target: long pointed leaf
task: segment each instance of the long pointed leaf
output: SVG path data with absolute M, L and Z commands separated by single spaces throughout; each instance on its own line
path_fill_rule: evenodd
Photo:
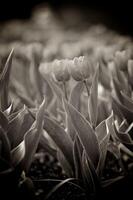
M 84 88 L 84 85 L 82 81 L 80 82 L 78 82 L 73 88 L 70 95 L 69 102 L 71 104 L 78 110 L 80 111 L 80 97 L 82 92 Z
M 119 129 L 116 128 L 116 134 L 120 141 L 121 142 L 127 144 L 133 144 L 133 142 L 129 134 L 125 132 L 123 132 Z
M 133 100 L 127 96 L 124 92 L 121 91 L 121 94 L 123 99 L 123 103 L 125 106 L 126 107 L 129 109 L 131 109 L 133 112 Z
M 50 117 L 44 116 L 44 128 L 56 144 L 59 149 L 61 150 L 65 157 L 68 161 L 71 167 L 72 166 L 73 168 L 73 163 L 72 148 L 73 148 L 72 141 L 70 137 L 61 126 L 57 124 L 54 120 L 49 118 Z
M 83 178 L 85 185 L 86 188 L 87 186 L 87 189 L 89 193 L 89 194 L 93 195 L 97 193 L 96 192 L 99 188 L 99 180 L 96 172 L 93 166 L 93 165 L 89 159 L 85 151 L 83 151 L 82 158 L 82 172 Z
M 12 148 L 11 155 L 11 161 L 13 166 L 16 167 L 21 161 L 22 163 L 22 161 L 24 158 L 25 154 L 25 150 L 24 141 L 22 141 L 18 146 L 13 149 Z
M 98 139 L 99 144 L 100 143 L 106 135 L 107 134 L 106 131 L 106 127 L 105 120 L 101 122 L 96 128 L 96 132 Z
M 2 110 L 3 111 L 7 109 L 9 105 L 8 92 L 9 78 L 12 64 L 13 50 L 12 50 L 9 55 L 4 68 L 0 77 L 0 106 Z
M 24 119 L 24 117 L 26 113 L 26 108 L 24 107 L 17 115 L 17 116 L 10 121 L 8 125 L 8 130 L 7 134 L 10 141 L 11 145 L 12 148 L 16 147 L 19 143 L 19 142 L 23 140 L 23 136 L 24 135 L 20 134 L 22 126 Z
M 124 72 L 122 71 L 120 71 L 116 66 L 115 70 L 116 70 L 117 79 L 120 85 L 121 88 L 123 88 L 121 89 L 127 93 L 131 92 L 130 91 L 130 90 L 127 79 Z
M 98 86 L 99 70 L 99 66 L 98 66 L 93 78 L 92 83 L 90 90 L 90 95 L 88 103 L 88 108 L 90 121 L 92 125 L 92 127 L 94 127 L 95 129 L 97 121 L 98 107 Z
M 1 147 L 1 151 L 0 155 L 1 153 L 0 157 L 1 156 L 6 160 L 9 162 L 10 162 L 10 153 L 11 147 L 10 149 L 10 144 L 9 140 L 5 131 L 0 127 L 0 137 Z
M 100 72 L 99 76 L 101 77 L 99 77 L 101 84 L 106 88 L 104 89 L 110 90 L 111 88 L 111 75 L 108 70 L 108 69 L 104 63 L 102 61 L 100 64 Z
M 34 155 L 37 149 L 40 139 L 41 135 L 43 131 L 44 114 L 45 110 L 45 99 L 40 106 L 36 116 L 36 120 L 30 130 L 26 133 L 24 137 L 25 149 L 25 155 L 22 163 L 23 169 L 27 172 L 29 168 L 32 161 Z
M 69 102 L 71 104 L 79 111 L 80 111 L 80 101 L 81 93 L 83 90 L 84 86 L 83 82 L 78 82 L 74 87 L 71 92 Z M 74 141 L 74 137 L 76 133 L 75 128 L 74 128 L 70 118 L 67 116 L 66 116 L 67 132 L 71 137 Z
M 77 135 L 75 135 L 75 138 L 73 146 L 73 152 L 74 162 L 75 172 L 75 176 L 77 179 L 81 179 L 82 177 L 81 169 L 82 165 L 82 158 L 83 148 L 81 143 Z
M 51 146 L 49 143 L 48 139 L 43 135 L 45 134 L 42 134 L 40 140 L 39 145 L 40 143 L 41 148 L 42 148 L 47 152 L 51 154 L 52 156 L 56 158 L 57 157 L 57 153 L 56 149 L 55 149 L 52 147 Z
M 100 136 L 101 134 L 99 143 L 100 145 L 100 157 L 97 169 L 97 173 L 101 176 L 103 172 L 105 162 L 107 153 L 107 149 L 109 141 L 113 126 L 112 122 L 113 114 L 112 112 L 111 114 L 107 119 L 102 122 L 97 131 L 98 134 L 99 132 Z
M 123 105 L 118 101 L 116 99 L 112 98 L 112 103 L 116 106 L 119 111 L 120 109 L 120 111 L 129 123 L 132 123 L 133 115 L 133 111 L 128 109 L 128 108 Z M 115 114 L 115 109 L 114 112 Z
M 4 113 L 0 110 L 0 125 L 2 128 L 2 129 L 6 131 L 8 126 L 8 119 Z
M 46 200 L 50 199 L 52 195 L 56 192 L 63 186 L 68 183 L 73 184 L 71 181 L 72 181 L 76 180 L 73 178 L 70 178 L 66 179 L 57 184 L 46 196 L 45 199 Z M 79 190 L 79 188 L 81 187 L 77 186 Z M 75 185 L 76 184 L 74 184 L 74 185 Z
M 60 148 L 57 152 L 57 156 L 58 160 L 60 163 L 63 169 L 68 176 L 71 177 L 73 176 L 73 172 L 72 168 L 67 160 L 62 152 L 61 150 L 60 152 Z
M 78 135 L 86 151 L 88 156 L 91 160 L 96 168 L 99 160 L 99 148 L 97 136 L 96 136 L 94 131 L 88 121 L 70 104 L 66 101 L 64 99 L 64 103 L 68 116 L 70 116 L 70 117 Z

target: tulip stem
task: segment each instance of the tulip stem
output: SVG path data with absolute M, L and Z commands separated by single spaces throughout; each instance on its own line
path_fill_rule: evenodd
M 67 92 L 66 83 L 67 82 L 63 81 L 63 88 L 66 100 L 68 100 Z
M 89 98 L 90 94 L 87 82 L 85 79 L 84 81 L 83 81 L 86 88 L 86 90 Z

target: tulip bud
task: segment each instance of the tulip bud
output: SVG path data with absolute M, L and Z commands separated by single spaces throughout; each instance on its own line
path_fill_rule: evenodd
M 82 79 L 82 75 L 80 71 L 80 65 L 82 61 L 81 62 L 82 58 L 82 57 L 77 58 L 79 57 L 75 57 L 74 59 L 70 61 L 70 68 L 71 74 L 74 80 L 75 79 L 77 81 L 81 81 Z
M 91 66 L 88 60 L 83 56 L 79 56 L 81 57 L 76 57 L 72 60 L 70 66 L 71 64 L 70 68 L 72 77 L 77 81 L 79 81 L 84 80 L 88 78 L 90 74 L 90 68 Z
M 69 80 L 70 79 L 70 75 L 68 69 L 68 63 L 69 63 L 67 59 L 63 59 L 65 60 L 55 60 L 53 63 L 53 74 L 57 81 L 62 81 L 64 82 Z

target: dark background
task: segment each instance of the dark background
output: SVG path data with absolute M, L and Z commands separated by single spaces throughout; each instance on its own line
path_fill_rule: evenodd
M 26 0 L 17 0 L 19 1 L 11 0 L 1 0 L 0 3 L 0 21 L 4 21 L 17 18 L 21 19 L 25 18 L 29 18 L 31 14 L 33 8 L 41 3 L 44 3 L 50 5 L 52 9 L 56 12 L 57 12 L 61 9 L 66 6 L 71 6 L 78 7 L 83 11 L 85 10 L 83 9 L 88 9 L 88 13 L 91 9 L 94 13 L 98 12 L 99 13 L 100 12 L 103 17 L 102 18 L 96 20 L 100 20 L 102 21 L 112 28 L 117 30 L 123 33 L 133 35 L 133 8 L 132 4 L 129 0 L 118 2 L 120 1 L 104 1 L 98 0 L 100 1 L 90 0 L 77 0 L 79 1 L 73 0 L 34 0 L 30 1 Z

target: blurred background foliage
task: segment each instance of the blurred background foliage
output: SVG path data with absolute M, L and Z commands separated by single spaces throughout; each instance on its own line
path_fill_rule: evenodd
M 77 8 L 82 12 L 88 15 L 89 15 L 89 19 L 90 17 L 94 24 L 94 22 L 101 22 L 114 29 L 119 31 L 120 32 L 127 34 L 133 35 L 133 30 L 132 21 L 133 15 L 131 1 L 127 0 L 128 1 L 107 1 L 99 0 L 101 1 L 91 0 L 33 0 L 29 1 L 23 0 L 24 1 L 6 0 L 1 0 L 0 3 L 0 21 L 5 21 L 16 18 L 22 19 L 31 17 L 32 11 L 35 7 L 43 4 L 46 6 L 50 6 L 56 14 L 58 14 L 63 10 L 67 8 L 71 8 L 72 7 Z

